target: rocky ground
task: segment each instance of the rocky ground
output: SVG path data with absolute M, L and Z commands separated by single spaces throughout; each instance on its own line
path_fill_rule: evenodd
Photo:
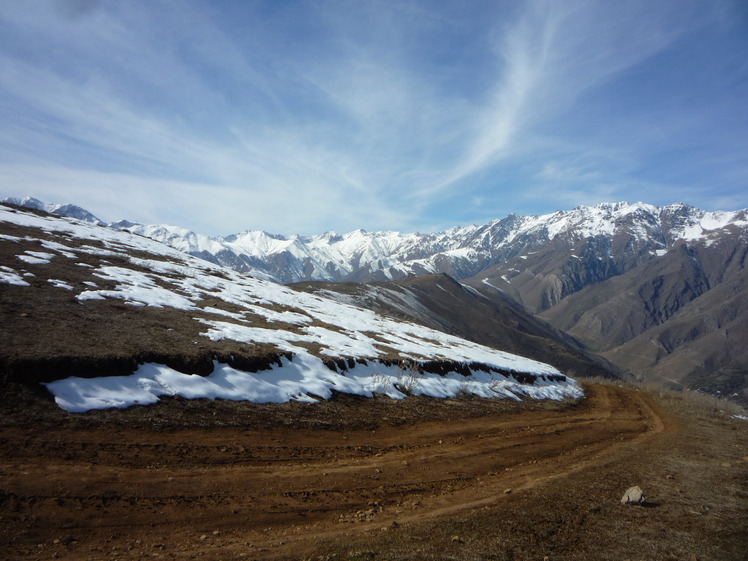
M 627 387 L 587 384 L 587 397 L 575 403 L 510 403 L 505 400 L 409 398 L 401 402 L 340 396 L 323 404 L 258 405 L 247 403 L 169 400 L 154 406 L 70 416 L 43 397 L 14 386 L 4 391 L 0 411 L 0 548 L 7 559 L 497 559 L 629 559 L 743 560 L 748 524 L 748 434 L 746 422 L 689 402 L 678 394 L 653 394 Z M 619 499 L 630 485 L 641 485 L 648 498 L 644 506 L 620 506 Z

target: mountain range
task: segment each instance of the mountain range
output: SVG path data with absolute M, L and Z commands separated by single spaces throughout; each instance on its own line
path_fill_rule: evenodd
M 264 403 L 313 402 L 333 397 L 336 392 L 372 398 L 380 394 L 397 400 L 409 394 L 440 397 L 474 394 L 483 397 L 561 399 L 583 395 L 576 382 L 551 365 L 483 345 L 414 323 L 390 318 L 368 310 L 259 279 L 201 260 L 142 236 L 47 213 L 0 204 L 0 322 L 7 327 L 0 332 L 0 385 L 5 389 L 15 384 L 38 389 L 44 383 L 60 407 L 71 412 L 154 403 L 163 397 L 213 398 Z
M 532 346 L 532 337 L 542 337 L 543 345 L 563 339 L 604 371 L 619 369 L 642 379 L 746 398 L 748 355 L 742 343 L 748 334 L 745 259 L 748 252 L 748 210 L 708 212 L 681 203 L 664 206 L 621 202 L 579 207 L 538 216 L 510 215 L 483 225 L 463 226 L 432 234 L 356 231 L 345 234 L 330 232 L 314 236 L 280 236 L 254 230 L 216 239 L 173 226 L 138 224 L 122 221 L 108 226 L 153 239 L 189 254 L 257 277 L 330 294 L 454 333 L 482 343 L 525 349 Z M 83 209 L 68 204 L 50 211 L 98 223 L 102 222 Z M 408 305 L 392 306 L 392 294 L 407 294 Z M 9 202 L 51 210 L 34 199 Z M 498 324 L 504 328 L 501 342 L 489 333 L 499 333 Z M 368 283 L 357 288 L 349 283 Z

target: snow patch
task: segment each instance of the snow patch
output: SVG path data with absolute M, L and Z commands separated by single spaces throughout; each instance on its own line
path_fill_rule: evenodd
M 9 267 L 5 266 L 0 266 L 0 284 L 6 284 L 20 286 L 30 286 L 30 284 L 24 280 L 17 272 Z
M 58 288 L 62 288 L 70 291 L 74 290 L 74 288 L 64 281 L 56 279 L 48 279 L 48 282 L 52 284 L 54 287 Z
M 163 365 L 155 364 L 143 364 L 134 374 L 126 376 L 91 378 L 71 377 L 46 384 L 59 407 L 69 412 L 78 413 L 96 409 L 119 408 L 156 403 L 161 396 L 179 396 L 190 399 L 202 398 L 267 403 L 284 403 L 290 401 L 314 402 L 331 397 L 333 391 L 369 397 L 377 393 L 396 399 L 405 398 L 405 390 L 412 394 L 446 399 L 465 393 L 487 398 L 506 398 L 519 399 L 524 396 L 535 399 L 550 399 L 559 400 L 582 397 L 583 391 L 574 381 L 567 378 L 565 382 L 549 382 L 539 377 L 534 385 L 521 384 L 509 377 L 494 373 L 476 372 L 471 376 L 464 376 L 456 372 L 450 372 L 443 376 L 427 373 L 419 374 L 395 365 L 387 365 L 375 362 L 358 363 L 343 374 L 327 367 L 321 360 L 304 352 L 290 359 L 281 358 L 281 365 L 259 373 L 242 372 L 222 363 L 214 362 L 214 372 L 207 376 L 184 374 Z
M 54 255 L 49 253 L 44 252 L 32 251 L 26 251 L 25 253 L 15 257 L 29 264 L 49 264 Z
M 76 297 L 81 301 L 90 300 L 99 300 L 107 298 L 121 299 L 127 302 L 138 302 L 148 306 L 161 307 L 166 306 L 186 310 L 193 310 L 197 307 L 190 299 L 170 290 L 157 285 L 151 276 L 143 272 L 112 266 L 105 266 L 98 268 L 94 275 L 103 279 L 121 282 L 114 290 L 104 290 L 84 291 Z

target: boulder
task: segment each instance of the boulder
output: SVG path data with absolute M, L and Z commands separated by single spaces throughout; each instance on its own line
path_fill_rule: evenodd
M 645 496 L 641 488 L 637 486 L 633 486 L 628 489 L 625 493 L 621 499 L 621 504 L 628 505 L 642 505 L 645 501 Z

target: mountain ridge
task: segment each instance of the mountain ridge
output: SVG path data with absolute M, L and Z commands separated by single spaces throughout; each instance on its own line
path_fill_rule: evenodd
M 748 403 L 748 357 L 742 353 L 740 341 L 748 336 L 748 325 L 739 320 L 748 307 L 744 269 L 748 253 L 748 210 L 706 211 L 682 203 L 660 206 L 619 201 L 529 217 L 512 214 L 483 225 L 458 226 L 432 234 L 354 231 L 346 234 L 331 232 L 314 236 L 283 236 L 251 231 L 215 239 L 178 227 L 138 225 L 124 221 L 113 227 L 155 239 L 194 256 L 267 280 L 289 284 L 301 282 L 400 282 L 412 277 L 446 274 L 494 302 L 509 299 L 540 320 L 565 333 L 641 380 L 655 379 L 679 387 L 689 387 L 733 396 Z M 449 312 L 438 300 L 428 297 L 428 313 L 420 317 L 456 328 L 448 314 L 467 314 L 464 304 Z M 708 311 L 723 301 L 730 304 L 718 313 Z
M 543 215 L 523 216 L 512 214 L 482 225 L 456 226 L 440 232 L 426 234 L 397 232 L 389 230 L 370 232 L 361 229 L 342 234 L 332 231 L 310 236 L 271 234 L 263 231 L 249 230 L 222 237 L 210 237 L 178 226 L 137 224 L 124 220 L 108 225 L 153 239 L 192 255 L 274 282 L 400 280 L 412 275 L 446 273 L 460 280 L 477 275 L 489 267 L 535 250 L 552 241 L 561 240 L 568 248 L 580 240 L 599 237 L 612 239 L 628 235 L 640 257 L 661 255 L 673 248 L 677 241 L 702 239 L 732 224 L 748 226 L 748 209 L 729 211 L 704 211 L 683 203 L 660 206 L 638 203 L 618 202 L 579 207 Z M 4 199 L 9 203 L 45 209 L 54 214 L 61 214 L 102 224 L 100 220 L 87 211 L 73 205 L 51 205 L 30 199 Z
M 13 329 L 0 330 L 0 384 L 22 384 L 37 388 L 43 382 L 61 408 L 71 412 L 154 403 L 162 396 L 203 397 L 271 403 L 294 401 L 317 402 L 340 392 L 369 397 L 381 394 L 399 400 L 409 394 L 448 397 L 464 392 L 487 397 L 577 397 L 582 394 L 576 383 L 548 364 L 480 344 L 439 331 L 259 279 L 193 257 L 154 240 L 77 220 L 0 205 L 0 319 Z

